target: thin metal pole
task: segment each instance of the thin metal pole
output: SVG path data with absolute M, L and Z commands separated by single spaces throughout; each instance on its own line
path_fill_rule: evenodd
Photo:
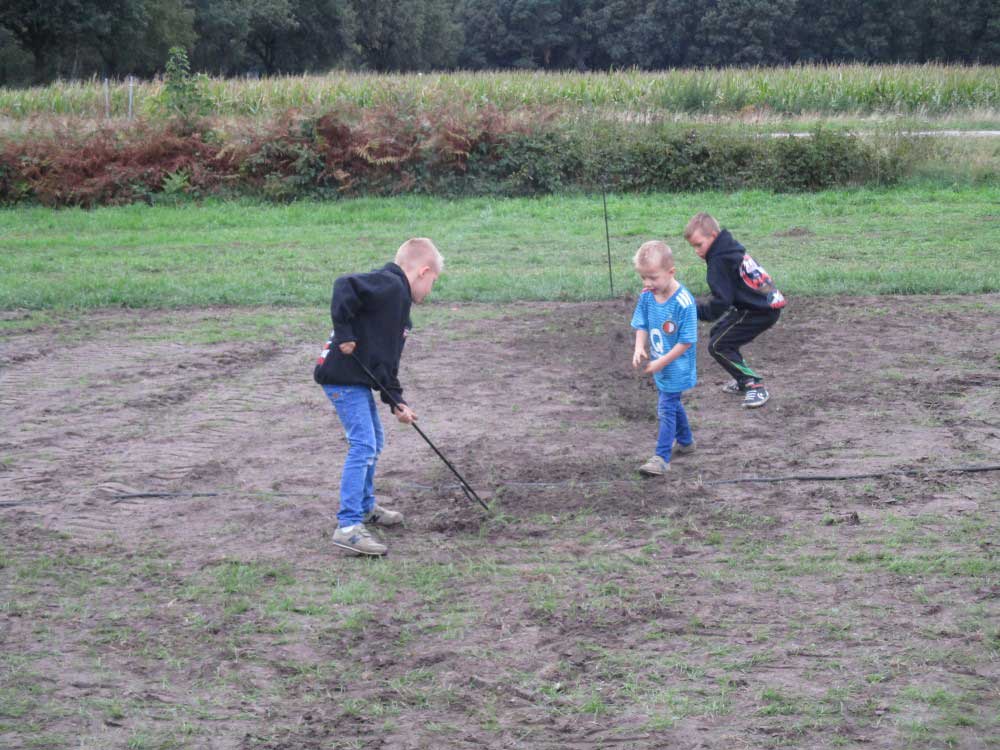
M 427 436 L 415 422 L 410 422 L 412 426 L 457 478 L 463 491 L 468 499 L 479 504 L 489 513 L 489 508 L 472 487 Z M 354 359 L 364 372 L 367 377 L 373 382 L 379 391 L 385 395 L 394 409 L 401 406 L 388 391 L 384 388 L 380 382 L 353 351 L 350 356 Z
M 610 240 L 608 221 L 608 215 L 605 186 L 602 183 L 602 198 L 604 210 L 604 219 L 606 232 L 607 252 L 610 296 L 614 297 Z

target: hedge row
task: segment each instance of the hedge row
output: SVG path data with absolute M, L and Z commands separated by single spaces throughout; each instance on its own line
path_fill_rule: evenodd
M 38 203 L 49 206 L 90 206 L 217 196 L 247 196 L 283 201 L 304 198 L 395 194 L 413 192 L 447 196 L 470 195 L 518 196 L 606 188 L 621 191 L 680 191 L 753 188 L 787 191 L 817 190 L 837 186 L 894 183 L 907 173 L 919 143 L 901 137 L 878 144 L 844 133 L 818 129 L 803 139 L 710 129 L 681 130 L 669 125 L 596 121 L 571 123 L 540 113 L 518 115 L 489 108 L 410 113 L 387 109 L 299 117 L 289 114 L 261 129 L 176 121 L 166 124 L 141 124 L 125 129 L 96 129 L 86 134 L 62 130 L 0 143 L 0 204 Z

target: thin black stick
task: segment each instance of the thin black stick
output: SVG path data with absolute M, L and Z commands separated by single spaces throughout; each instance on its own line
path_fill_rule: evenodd
M 414 421 L 411 424 L 418 433 L 459 480 L 461 488 L 469 500 L 476 502 L 480 505 L 489 513 L 489 508 L 472 487 Z M 352 352 L 351 355 L 367 376 L 375 385 L 380 392 L 386 396 L 394 410 L 400 408 L 400 404 L 393 397 L 383 386 L 356 354 Z
M 608 214 L 606 198 L 606 193 L 604 185 L 602 183 L 602 198 L 604 210 L 604 219 L 606 232 L 607 252 L 609 279 L 610 296 L 614 297 L 610 240 L 608 221 Z

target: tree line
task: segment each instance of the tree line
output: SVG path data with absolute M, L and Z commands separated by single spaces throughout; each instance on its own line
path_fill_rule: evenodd
M 826 0 L 0 0 L 0 85 L 20 86 L 96 76 L 149 78 L 162 73 L 171 46 L 187 48 L 194 71 L 223 76 L 317 73 L 335 68 L 379 72 L 465 69 L 590 70 L 636 67 L 642 69 L 853 62 L 880 63 L 908 62 L 1000 63 L 1000 4 L 991 0 L 842 0 L 834 4 Z

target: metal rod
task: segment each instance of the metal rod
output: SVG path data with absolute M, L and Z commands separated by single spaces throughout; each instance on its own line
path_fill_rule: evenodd
M 608 220 L 608 212 L 607 207 L 605 187 L 602 182 L 602 198 L 604 210 L 604 218 L 606 234 L 608 267 L 609 275 L 609 282 L 610 296 L 614 298 L 612 266 L 610 240 Z
M 476 502 L 480 505 L 489 513 L 490 509 L 452 464 L 427 436 L 415 422 L 410 423 L 418 433 L 459 480 L 461 488 L 469 500 Z M 354 359 L 377 388 L 389 401 L 394 410 L 401 406 L 353 351 L 350 356 Z

